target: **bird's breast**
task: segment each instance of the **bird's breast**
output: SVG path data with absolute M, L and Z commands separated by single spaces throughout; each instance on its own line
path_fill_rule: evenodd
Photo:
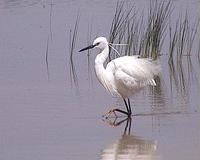
M 111 71 L 104 68 L 103 65 L 95 65 L 95 71 L 97 78 L 102 85 L 103 85 L 105 89 L 113 95 L 118 95 L 115 84 L 113 73 Z

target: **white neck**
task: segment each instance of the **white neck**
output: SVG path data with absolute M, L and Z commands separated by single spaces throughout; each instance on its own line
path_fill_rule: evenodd
M 95 66 L 98 65 L 103 65 L 107 58 L 109 53 L 109 48 L 107 45 L 106 48 L 105 48 L 96 56 L 95 61 Z
M 107 58 L 109 53 L 109 48 L 107 45 L 106 48 L 105 48 L 101 51 L 102 52 L 98 54 L 95 59 L 95 69 L 96 75 L 101 84 L 108 90 L 109 90 L 107 84 L 108 86 L 107 82 L 108 84 L 108 79 L 106 71 L 103 65 Z

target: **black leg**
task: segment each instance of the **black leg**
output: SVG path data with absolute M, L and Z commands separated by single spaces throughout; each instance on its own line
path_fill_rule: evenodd
M 129 108 L 125 99 L 123 99 L 127 110 L 127 113 L 131 112 L 129 110 Z
M 114 112 L 119 112 L 124 114 L 128 116 L 129 116 L 129 112 L 127 112 L 117 108 L 113 108 L 115 109 L 111 109 L 102 116 L 106 118 L 107 119 L 113 112 L 116 118 L 117 117 L 118 117 L 116 113 Z
M 130 103 L 129 97 L 128 100 L 128 104 L 125 98 L 124 100 L 123 98 L 127 111 L 123 111 L 123 110 L 117 108 L 111 109 L 102 116 L 107 118 L 112 114 L 110 113 L 114 113 L 115 116 L 118 117 L 116 113 L 114 112 L 119 112 L 125 114 L 129 117 L 130 117 L 132 113 Z
M 130 114 L 120 109 L 115 109 L 112 111 L 116 111 L 127 115 Z
M 129 117 L 126 119 L 127 121 L 126 125 L 124 129 L 124 134 L 127 135 L 125 134 L 130 135 L 131 129 L 131 123 L 132 119 L 133 118 Z M 127 134 L 127 130 L 128 128 L 128 132 Z
M 132 112 L 132 111 L 130 103 L 130 99 L 128 97 L 128 103 L 130 114 L 131 116 Z

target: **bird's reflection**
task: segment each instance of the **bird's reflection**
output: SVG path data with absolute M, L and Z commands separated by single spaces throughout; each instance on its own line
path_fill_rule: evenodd
M 154 140 L 147 140 L 141 137 L 135 135 L 131 135 L 130 133 L 131 127 L 131 118 L 127 118 L 127 119 L 121 121 L 121 123 L 119 122 L 115 124 L 122 124 L 123 122 L 127 122 L 126 123 L 123 135 L 106 146 L 102 151 L 101 156 L 101 160 L 146 160 L 153 160 L 158 158 L 155 153 L 157 146 Z

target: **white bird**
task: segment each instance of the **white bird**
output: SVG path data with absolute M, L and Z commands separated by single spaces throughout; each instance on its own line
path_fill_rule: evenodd
M 116 95 L 122 97 L 124 101 L 127 111 L 123 111 L 123 110 L 117 108 L 113 109 L 110 110 L 107 114 L 115 113 L 115 111 L 123 113 L 130 117 L 132 113 L 130 103 L 129 97 L 145 86 L 147 85 L 151 85 L 155 86 L 157 84 L 156 83 L 153 76 L 158 75 L 161 69 L 160 65 L 156 63 L 156 62 L 149 58 L 141 58 L 138 56 L 125 56 L 117 58 L 111 61 L 107 64 L 106 68 L 104 67 L 104 63 L 106 60 L 109 54 L 109 45 L 110 45 L 105 37 L 99 37 L 94 40 L 93 44 L 87 47 L 80 50 L 79 52 L 81 52 L 85 50 L 94 48 L 98 48 L 100 49 L 100 53 L 96 56 L 95 61 L 95 69 L 96 75 L 101 84 L 105 87 L 107 91 L 109 91 L 112 95 Z

